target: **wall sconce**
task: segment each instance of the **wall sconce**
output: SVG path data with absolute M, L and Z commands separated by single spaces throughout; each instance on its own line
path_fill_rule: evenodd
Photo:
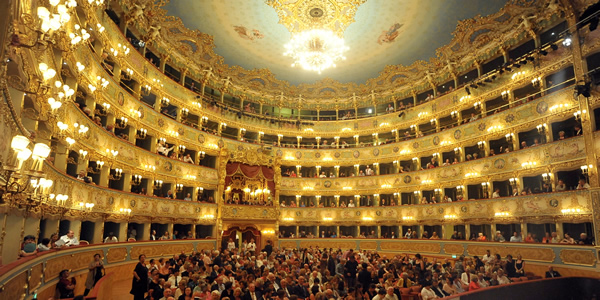
M 116 159 L 116 155 L 117 156 L 119 152 L 116 150 L 106 149 L 107 155 L 112 155 L 113 160 L 115 157 Z
M 183 191 L 183 184 L 176 184 L 176 192 L 178 192 L 178 193 Z
M 522 168 L 525 169 L 530 169 L 536 166 L 537 164 L 537 162 L 533 162 L 529 161 L 531 162 L 526 162 L 522 163 Z
M 139 185 L 140 183 L 141 185 L 142 176 L 140 175 L 133 175 L 132 177 L 131 184 L 135 186 Z
M 541 86 L 542 82 L 542 80 L 541 76 L 539 77 L 533 78 L 532 81 L 531 80 L 533 86 L 537 88 Z
M 410 221 L 414 220 L 414 217 L 412 216 L 404 216 L 401 218 L 405 221 Z
M 71 148 L 74 143 L 75 145 L 76 140 L 75 142 L 75 139 L 68 137 L 66 137 L 65 141 L 67 142 L 69 150 Z
M 170 104 L 170 100 L 168 98 L 164 97 L 163 97 L 160 102 L 160 105 L 163 107 L 168 107 Z
M 484 141 L 479 141 L 477 144 L 478 148 L 481 150 L 483 150 L 485 146 L 486 142 Z
M 224 130 L 227 128 L 227 124 L 225 123 L 220 123 L 221 129 Z
M 120 180 L 122 178 L 122 174 L 123 170 L 119 168 L 115 168 L 117 169 L 114 169 L 114 173 L 109 174 L 109 180 L 116 181 Z
M 152 87 L 150 85 L 146 84 L 143 87 L 142 85 L 141 92 L 143 96 L 149 96 L 152 89 Z
M 513 137 L 513 133 L 509 133 L 505 135 L 505 138 L 507 142 L 511 142 Z
M 95 204 L 93 203 L 87 203 L 81 202 L 80 201 L 79 206 L 82 211 L 92 211 Z
M 540 124 L 536 126 L 536 127 L 538 131 L 538 133 L 543 134 L 544 134 L 546 129 L 547 125 L 545 122 L 544 124 Z
M 503 212 L 497 212 L 495 213 L 495 217 L 499 218 L 503 218 L 510 217 L 510 213 L 505 211 Z
M 552 112 L 556 111 L 561 112 L 567 110 L 569 107 L 570 106 L 569 103 L 565 103 L 561 104 L 556 104 L 552 106 L 549 108 L 550 112 Z
M 497 132 L 503 129 L 503 126 L 499 125 L 493 125 L 495 126 L 491 126 L 486 130 L 490 133 Z
M 458 218 L 458 216 L 454 214 L 450 214 L 448 215 L 444 215 L 444 219 L 447 220 L 454 220 Z
M 140 139 L 142 140 L 147 138 L 147 130 L 142 128 L 136 131 L 136 139 Z
M 481 110 L 482 106 L 482 103 L 480 102 L 475 102 L 474 105 L 475 110 Z
M 588 175 L 589 173 L 589 169 L 593 168 L 592 167 L 592 165 L 584 165 L 580 167 L 582 171 L 583 176 L 584 175 Z
M 433 126 L 435 126 L 437 122 L 437 120 L 438 119 L 434 118 L 430 120 L 430 124 Z
M 208 117 L 204 116 L 201 118 L 202 124 L 206 124 L 208 121 Z
M 544 173 L 540 176 L 542 176 L 542 179 L 543 183 L 547 183 L 546 184 L 550 183 L 551 179 L 551 173 Z
M 511 187 L 516 187 L 518 182 L 518 178 L 509 178 L 509 183 Z
M 184 145 L 179 145 L 178 147 L 179 153 L 183 153 L 186 149 L 186 146 Z
M 129 208 L 120 208 L 119 213 L 127 215 L 130 215 L 131 213 L 131 209 Z
M 563 209 L 562 208 L 561 213 L 566 215 L 569 214 L 578 214 L 582 213 L 582 210 L 579 208 L 571 208 L 567 209 Z
M 197 190 L 200 196 L 203 192 L 204 190 L 204 188 L 203 187 L 197 187 Z
M 189 113 L 189 109 L 185 108 L 181 108 L 181 116 L 183 120 L 184 118 L 184 120 L 188 117 Z
M 134 72 L 132 69 L 128 68 L 125 69 L 127 70 L 122 71 L 120 76 L 122 80 L 124 80 L 128 81 L 132 79 L 132 76 Z
M 155 180 L 154 183 L 154 188 L 159 189 L 162 187 L 163 183 L 163 181 L 161 180 Z
M 324 216 L 323 221 L 331 221 L 334 219 L 331 217 L 325 217 Z
M 478 173 L 474 172 L 469 172 L 471 173 L 466 173 L 465 176 L 467 178 L 471 177 L 475 177 L 479 175 Z
M 88 168 L 88 172 L 95 174 L 99 174 L 101 171 L 105 163 L 104 161 L 99 161 L 99 159 L 96 163 L 95 167 Z
M 485 193 L 487 193 L 489 190 L 489 186 L 491 185 L 487 182 L 483 182 L 481 183 L 482 187 L 482 191 Z
M 464 189 L 464 186 L 460 185 L 458 186 L 456 186 L 457 193 L 462 193 Z
M 109 81 L 101 76 L 97 76 L 97 85 L 101 87 L 102 89 L 106 89 L 108 87 L 109 83 Z
M 128 118 L 126 118 L 124 116 L 117 120 L 119 121 L 114 124 L 115 128 L 121 129 L 125 129 L 127 126 L 128 122 Z
M 198 153 L 199 159 L 201 159 L 205 158 L 206 153 L 204 152 L 206 151 L 199 151 Z
M 582 112 L 584 115 L 587 111 L 586 110 L 580 111 L 582 110 L 578 110 L 578 111 L 574 113 L 574 118 L 575 116 L 576 121 L 581 121 Z
M 462 149 L 461 147 L 456 147 L 455 149 L 454 147 L 454 152 L 456 155 L 460 154 L 460 153 Z
M 508 90 L 504 90 L 506 91 L 502 91 L 501 94 L 502 99 L 504 100 L 508 99 L 510 95 L 510 91 Z
M 451 114 L 451 118 L 454 119 L 458 119 L 458 111 L 452 111 Z
M 417 126 L 413 124 L 413 125 L 410 126 L 410 128 L 412 131 L 416 131 L 417 130 Z
M 151 165 L 145 165 L 144 168 L 146 171 L 153 172 L 156 170 L 156 167 Z
M 80 149 L 79 152 L 80 157 L 84 159 L 85 159 L 88 153 L 89 152 L 82 149 Z
M 130 109 L 130 115 L 135 118 L 141 118 L 142 114 L 139 110 L 135 109 Z

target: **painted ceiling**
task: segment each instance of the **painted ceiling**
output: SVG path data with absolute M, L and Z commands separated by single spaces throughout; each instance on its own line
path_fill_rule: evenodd
M 291 35 L 284 25 L 280 24 L 277 12 L 263 0 L 172 0 L 164 7 L 169 15 L 181 18 L 186 27 L 214 36 L 215 52 L 224 58 L 226 64 L 232 66 L 237 65 L 248 70 L 267 68 L 279 79 L 288 81 L 292 84 L 313 83 L 324 78 L 331 78 L 343 83 L 352 82 L 360 84 L 371 78 L 377 77 L 386 65 L 409 65 L 419 60 L 427 61 L 436 56 L 436 49 L 449 43 L 452 39 L 452 34 L 460 20 L 473 18 L 479 15 L 486 16 L 497 12 L 506 4 L 508 0 L 368 0 L 358 7 L 355 17 L 355 22 L 349 25 L 344 34 L 346 45 L 351 49 L 346 53 L 347 60 L 338 63 L 336 68 L 325 70 L 322 74 L 291 67 L 292 58 L 283 56 L 284 46 L 290 39 Z

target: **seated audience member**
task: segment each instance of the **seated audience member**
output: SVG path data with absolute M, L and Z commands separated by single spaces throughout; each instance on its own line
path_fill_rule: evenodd
M 424 300 L 437 299 L 439 298 L 433 290 L 432 291 L 431 284 L 426 282 L 427 283 L 423 284 L 423 287 L 421 291 L 421 298 Z
M 22 243 L 20 254 L 19 253 L 20 257 L 25 257 L 34 255 L 38 253 L 37 247 L 35 243 L 35 237 L 31 235 L 28 235 L 24 237 L 23 245 Z
M 582 178 L 583 179 L 580 179 L 576 188 L 578 190 L 585 189 L 589 189 L 590 187 L 590 186 L 586 181 L 586 180 Z
M 62 245 L 67 246 L 75 246 L 79 245 L 79 241 L 77 237 L 74 236 L 74 232 L 73 230 L 69 230 L 66 235 L 61 236 L 58 242 L 56 243 L 62 243 Z
M 75 278 L 71 278 L 69 279 L 70 274 L 69 270 L 62 270 L 59 274 L 59 281 L 56 287 L 57 291 L 58 296 L 59 294 L 59 299 L 73 298 L 74 296 L 74 291 L 76 283 L 76 282 Z
M 566 190 L 566 186 L 563 180 L 558 180 L 558 182 L 556 186 L 556 190 L 557 192 L 564 191 Z
M 576 241 L 571 237 L 569 233 L 565 233 L 564 235 L 564 239 L 559 242 L 562 244 L 576 244 Z
M 481 287 L 476 276 L 472 278 L 471 277 L 471 281 L 469 285 L 469 291 L 474 291 L 480 289 Z
M 497 272 L 497 279 L 499 284 L 501 285 L 508 284 L 510 283 L 510 279 L 504 274 L 504 271 L 501 267 Z
M 39 252 L 47 251 L 51 249 L 51 242 L 49 238 L 43 238 L 37 246 L 38 253 Z
M 561 277 L 561 274 L 559 272 L 555 271 L 554 271 L 552 266 L 549 266 L 548 269 L 545 274 L 545 278 L 550 278 Z
M 593 239 L 589 237 L 588 237 L 587 233 L 581 233 L 580 236 L 580 238 L 578 242 L 579 245 L 593 245 L 594 243 Z
M 109 232 L 108 236 L 104 239 L 104 243 L 116 243 L 118 242 L 118 238 L 115 236 L 113 232 Z
M 513 236 L 511 236 L 510 241 L 511 242 L 523 242 L 522 237 L 519 233 L 515 231 L 513 234 Z

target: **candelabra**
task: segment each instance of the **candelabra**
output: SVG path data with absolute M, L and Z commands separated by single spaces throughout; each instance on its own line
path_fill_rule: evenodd
M 105 163 L 104 161 L 97 160 L 95 166 L 88 167 L 87 172 L 90 173 L 95 174 L 99 174 L 101 171 Z
M 161 107 L 168 107 L 170 104 L 170 100 L 168 98 L 164 97 L 160 100 L 160 103 Z
M 123 170 L 119 168 L 115 168 L 114 171 L 109 174 L 109 180 L 116 181 L 120 180 L 122 178 L 122 174 Z
M 181 111 L 181 118 L 185 120 L 185 118 L 186 120 L 189 114 L 189 109 L 185 108 L 182 108 Z
M 116 123 L 115 121 L 115 128 L 121 129 L 125 129 L 127 127 L 128 123 L 128 118 L 127 118 L 123 116 L 119 120 L 118 118 Z
M 142 140 L 147 138 L 147 130 L 142 128 L 138 130 L 137 129 L 136 135 L 136 139 L 142 139 Z
M 131 180 L 131 184 L 135 186 L 139 185 L 141 184 L 142 176 L 143 175 L 133 175 Z
M 0 203 L 8 203 L 11 207 L 24 208 L 28 211 L 32 208 L 37 207 L 50 199 L 49 189 L 53 186 L 53 181 L 45 178 L 45 174 L 42 172 L 43 162 L 49 155 L 51 150 L 48 145 L 41 143 L 37 143 L 33 146 L 33 150 L 29 150 L 30 140 L 24 136 L 16 135 L 11 142 L 11 147 L 13 151 L 7 160 L 0 162 L 0 166 L 2 170 L 0 174 Z M 24 166 L 30 157 L 33 159 L 29 170 L 25 170 Z

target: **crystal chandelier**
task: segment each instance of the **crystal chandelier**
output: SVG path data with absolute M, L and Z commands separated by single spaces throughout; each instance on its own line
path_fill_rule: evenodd
M 318 29 L 314 29 L 294 34 L 290 42 L 285 45 L 286 51 L 283 55 L 292 57 L 294 60 L 292 67 L 298 65 L 306 70 L 318 72 L 320 75 L 323 70 L 336 66 L 336 62 L 347 59 L 344 54 L 349 48 L 345 46 L 343 39 L 330 30 Z

